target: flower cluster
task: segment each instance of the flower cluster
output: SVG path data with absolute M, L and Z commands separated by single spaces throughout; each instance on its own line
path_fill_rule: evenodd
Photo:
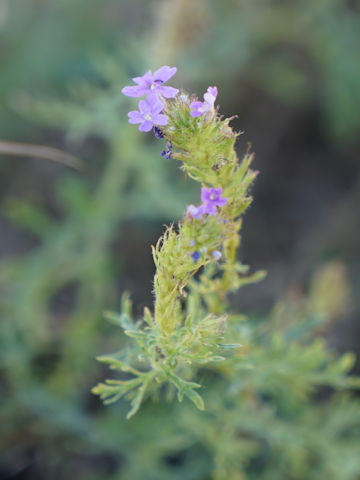
M 201 190 L 201 198 L 202 204 L 197 207 L 193 205 L 189 205 L 187 208 L 187 212 L 192 218 L 201 219 L 203 215 L 207 214 L 210 215 L 216 215 L 218 206 L 220 207 L 226 205 L 228 199 L 221 196 L 222 194 L 222 188 L 207 188 L 203 187 Z
M 154 125 L 163 126 L 167 125 L 168 121 L 168 117 L 161 113 L 165 106 L 160 97 L 169 98 L 174 98 L 177 94 L 179 90 L 169 86 L 162 85 L 173 76 L 177 71 L 176 67 L 163 66 L 153 73 L 150 70 L 141 77 L 136 77 L 132 80 L 138 85 L 134 86 L 127 86 L 122 89 L 123 94 L 130 97 L 139 97 L 146 96 L 146 100 L 139 101 L 139 111 L 135 110 L 128 113 L 129 123 L 134 124 L 140 124 L 138 128 L 141 131 L 147 132 L 151 130 Z
M 189 205 L 187 208 L 187 213 L 190 217 L 198 220 L 202 219 L 203 215 L 211 215 L 213 216 L 217 214 L 217 208 L 225 205 L 228 199 L 221 196 L 222 194 L 222 188 L 207 188 L 203 187 L 201 190 L 201 198 L 202 202 L 199 206 Z M 200 252 L 196 249 L 191 255 L 195 265 L 201 257 L 203 252 L 205 255 L 207 252 L 207 247 L 202 247 Z M 220 259 L 222 255 L 220 251 L 216 250 L 211 253 L 212 258 L 216 261 Z M 195 246 L 195 242 L 190 245 Z
M 163 66 L 153 73 L 150 70 L 140 77 L 132 78 L 137 85 L 133 86 L 127 86 L 122 89 L 123 94 L 130 97 L 137 97 L 146 96 L 146 100 L 139 101 L 139 110 L 129 112 L 129 123 L 135 124 L 139 124 L 139 131 L 149 132 L 154 126 L 165 126 L 168 122 L 168 117 L 161 113 L 165 106 L 160 97 L 169 99 L 175 98 L 179 90 L 173 87 L 162 85 L 168 80 L 178 71 L 176 67 Z M 198 117 L 215 111 L 214 107 L 218 92 L 216 87 L 209 86 L 204 96 L 204 102 L 198 101 L 194 101 L 190 103 L 191 113 L 191 117 Z M 162 155 L 166 158 L 170 158 L 171 154 L 164 151 Z M 161 130 L 157 129 L 154 134 L 159 138 Z M 187 98 L 184 94 L 182 97 Z
M 208 87 L 207 91 L 204 95 L 204 102 L 195 101 L 190 104 L 190 108 L 192 109 L 191 114 L 192 117 L 197 117 L 207 113 L 214 110 L 214 106 L 217 95 L 218 94 L 217 87 Z
M 195 264 L 197 263 L 197 261 L 201 259 L 202 255 L 206 256 L 209 253 L 209 254 L 213 260 L 218 261 L 222 256 L 222 252 L 218 250 L 214 250 L 208 253 L 207 247 L 203 247 L 199 250 L 201 251 L 197 250 L 190 254 Z
M 134 124 L 140 124 L 138 128 L 141 131 L 147 132 L 153 129 L 155 137 L 159 139 L 164 138 L 164 133 L 160 127 L 168 125 L 168 116 L 162 113 L 164 109 L 165 105 L 162 100 L 175 98 L 179 90 L 163 84 L 172 77 L 177 71 L 176 67 L 163 66 L 153 73 L 150 70 L 141 77 L 136 77 L 132 80 L 138 85 L 134 86 L 127 86 L 122 89 L 122 93 L 130 97 L 140 97 L 146 95 L 146 100 L 139 101 L 139 110 L 132 111 L 128 113 L 129 123 Z M 222 188 L 207 188 L 203 187 L 201 191 L 201 199 L 202 203 L 199 206 L 189 205 L 187 209 L 187 214 L 192 218 L 199 220 L 208 215 L 215 216 L 217 213 L 217 207 L 223 207 L 227 202 L 227 198 L 222 197 Z M 182 94 L 179 97 L 186 106 L 188 104 L 190 116 L 194 118 L 204 115 L 206 119 L 211 118 L 208 114 L 215 111 L 214 107 L 218 92 L 216 87 L 208 87 L 207 91 L 204 95 L 204 101 L 194 101 L 190 103 L 188 95 Z M 203 256 L 208 255 L 216 261 L 220 259 L 222 255 L 219 250 L 207 251 L 207 246 L 198 246 L 199 250 L 194 250 L 191 256 L 195 264 Z M 171 140 L 167 139 L 166 148 L 161 152 L 161 156 L 166 159 L 171 159 L 173 153 Z

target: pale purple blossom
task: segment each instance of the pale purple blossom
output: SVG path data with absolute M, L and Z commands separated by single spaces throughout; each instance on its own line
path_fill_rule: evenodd
M 214 110 L 214 106 L 217 95 L 218 94 L 217 87 L 208 87 L 207 91 L 204 95 L 204 102 L 197 101 L 190 103 L 190 108 L 192 109 L 191 114 L 192 117 L 197 117 L 202 115 L 210 111 Z
M 201 205 L 197 207 L 193 205 L 189 205 L 187 208 L 187 213 L 193 218 L 199 219 L 200 220 L 205 211 L 204 205 Z
M 212 252 L 212 254 L 213 258 L 217 261 L 218 260 L 222 257 L 222 253 L 220 251 L 216 250 Z
M 204 206 L 204 213 L 211 215 L 216 215 L 217 211 L 217 206 L 224 206 L 227 202 L 228 199 L 221 197 L 222 193 L 222 187 L 216 188 L 207 188 L 203 187 L 201 190 L 201 194 L 202 206 Z
M 129 123 L 134 124 L 140 124 L 138 128 L 141 131 L 146 132 L 150 131 L 154 125 L 166 126 L 168 122 L 168 118 L 166 115 L 159 113 L 164 109 L 164 104 L 159 100 L 155 97 L 150 97 L 145 100 L 141 100 L 139 103 L 139 111 L 132 111 L 128 113 Z
M 216 215 L 217 211 L 217 206 L 224 206 L 227 202 L 228 199 L 221 197 L 222 193 L 222 188 L 207 188 L 203 187 L 201 190 L 201 198 L 202 202 L 199 206 L 189 205 L 187 208 L 187 214 L 191 217 L 200 220 L 204 214 L 212 215 Z
M 133 78 L 133 81 L 138 85 L 134 86 L 127 86 L 122 89 L 123 94 L 130 97 L 140 97 L 145 95 L 149 96 L 156 95 L 161 95 L 166 98 L 174 98 L 177 94 L 179 90 L 169 86 L 164 86 L 163 83 L 170 79 L 177 71 L 176 67 L 163 66 L 153 73 L 150 70 L 140 77 Z

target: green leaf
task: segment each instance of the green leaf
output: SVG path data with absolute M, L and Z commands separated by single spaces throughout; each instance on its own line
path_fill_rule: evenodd
M 191 389 L 187 389 L 185 392 L 185 394 L 195 405 L 198 409 L 203 411 L 205 409 L 205 405 L 203 400 L 202 398 L 195 390 Z

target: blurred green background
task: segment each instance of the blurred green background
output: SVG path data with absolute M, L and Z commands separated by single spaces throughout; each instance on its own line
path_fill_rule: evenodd
M 119 349 L 125 341 L 101 316 L 105 309 L 117 310 L 122 291 L 130 290 L 139 315 L 144 305 L 151 305 L 153 267 L 150 248 L 163 230 L 163 225 L 181 217 L 187 204 L 197 202 L 198 187 L 183 177 L 174 164 L 159 156 L 163 143 L 127 124 L 127 111 L 135 105 L 119 91 L 134 76 L 165 64 L 179 68 L 173 84 L 201 96 L 209 85 L 217 85 L 222 114 L 237 115 L 232 124 L 244 133 L 237 142 L 240 156 L 250 144 L 256 153 L 255 166 L 261 173 L 253 191 L 255 202 L 245 219 L 241 259 L 255 268 L 268 269 L 268 278 L 259 285 L 246 287 L 231 299 L 236 311 L 254 312 L 258 323 L 279 299 L 291 297 L 291 308 L 300 308 L 320 267 L 330 265 L 324 284 L 333 277 L 342 305 L 323 334 L 332 349 L 359 351 L 360 229 L 359 213 L 360 195 L 360 2 L 356 0 L 131 0 L 0 0 L 0 117 L 1 139 L 57 147 L 83 160 L 85 166 L 79 172 L 57 163 L 37 158 L 0 155 L 0 180 L 0 479 L 64 479 L 70 475 L 82 479 L 268 479 L 360 479 L 358 465 L 348 471 L 317 467 L 277 469 L 263 452 L 260 456 L 252 443 L 244 441 L 232 452 L 235 440 L 225 448 L 239 460 L 238 476 L 211 472 L 211 461 L 226 456 L 213 439 L 220 435 L 215 424 L 198 419 L 204 438 L 195 431 L 195 414 L 190 405 L 150 405 L 131 422 L 124 421 L 124 404 L 105 409 L 88 391 L 105 373 L 95 360 L 97 354 Z M 327 418 L 326 406 L 295 422 L 288 417 L 283 441 L 319 420 L 319 414 Z M 282 448 L 289 464 L 302 465 L 302 456 Z M 350 408 L 335 398 L 334 412 Z M 233 415 L 247 419 L 250 412 L 238 411 Z M 359 435 L 346 454 L 360 446 Z M 349 422 L 360 416 L 358 404 Z M 311 440 L 317 446 L 327 434 Z

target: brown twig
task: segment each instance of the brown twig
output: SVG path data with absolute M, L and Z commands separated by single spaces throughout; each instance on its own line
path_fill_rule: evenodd
M 46 146 L 29 144 L 12 142 L 8 141 L 0 140 L 0 154 L 3 154 L 17 156 L 22 156 L 46 159 L 49 160 L 61 163 L 77 170 L 81 170 L 83 166 L 83 162 L 81 160 L 74 156 L 58 149 Z

